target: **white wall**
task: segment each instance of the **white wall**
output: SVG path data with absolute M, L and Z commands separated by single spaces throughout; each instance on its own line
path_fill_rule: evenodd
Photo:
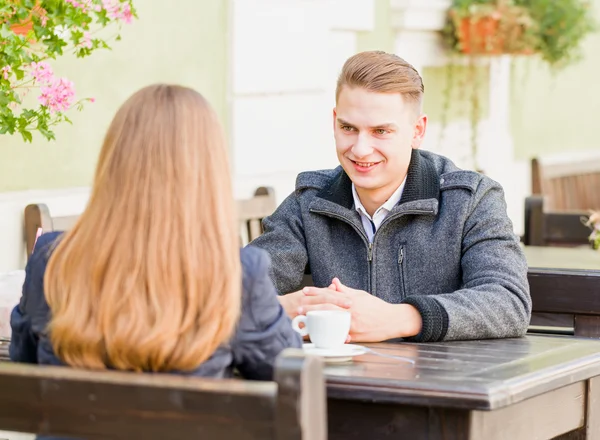
M 232 0 L 231 93 L 231 118 L 230 122 L 236 193 L 237 197 L 249 197 L 255 187 L 264 185 L 273 186 L 279 203 L 293 190 L 296 176 L 301 171 L 334 167 L 338 165 L 333 140 L 332 110 L 335 102 L 334 92 L 337 76 L 345 60 L 356 52 L 357 31 L 372 29 L 374 24 L 374 4 L 372 0 Z

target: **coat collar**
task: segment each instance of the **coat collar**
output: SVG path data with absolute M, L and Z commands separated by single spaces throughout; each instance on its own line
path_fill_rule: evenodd
M 405 187 L 401 198 L 397 206 L 403 205 L 412 202 L 431 199 L 438 199 L 440 191 L 439 180 L 439 175 L 433 163 L 428 159 L 422 156 L 418 150 L 412 150 L 411 160 L 409 165 Z M 353 209 L 352 182 L 344 170 L 340 166 L 340 172 L 324 187 L 318 192 L 317 197 L 347 209 Z

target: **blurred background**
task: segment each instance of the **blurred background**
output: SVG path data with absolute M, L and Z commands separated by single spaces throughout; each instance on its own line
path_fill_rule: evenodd
M 122 39 L 114 44 L 112 51 L 100 51 L 83 60 L 65 55 L 52 64 L 56 73 L 73 79 L 78 95 L 96 98 L 81 112 L 70 112 L 73 125 L 63 124 L 56 128 L 56 141 L 49 142 L 37 135 L 27 144 L 18 136 L 0 136 L 0 272 L 21 269 L 26 261 L 23 239 L 23 208 L 30 203 L 45 203 L 56 216 L 80 213 L 85 205 L 102 137 L 116 110 L 127 97 L 143 86 L 158 82 L 176 83 L 192 87 L 203 93 L 217 110 L 229 137 L 236 197 L 249 198 L 258 186 L 272 186 L 279 203 L 293 190 L 296 174 L 304 170 L 337 167 L 332 130 L 335 82 L 344 60 L 358 51 L 378 49 L 396 53 L 414 65 L 422 74 L 425 86 L 425 107 L 430 123 L 424 148 L 448 156 L 461 167 L 479 170 L 500 182 L 506 190 L 507 208 L 517 234 L 524 233 L 523 203 L 531 191 L 531 159 L 548 155 L 559 157 L 597 157 L 599 146 L 596 131 L 600 110 L 600 35 L 592 31 L 582 40 L 580 59 L 562 68 L 551 67 L 539 54 L 513 56 L 501 53 L 466 56 L 448 41 L 448 9 L 460 2 L 439 0 L 180 0 L 168 4 L 157 0 L 135 0 L 139 19 L 123 28 Z M 592 1 L 591 15 L 600 19 L 600 0 Z

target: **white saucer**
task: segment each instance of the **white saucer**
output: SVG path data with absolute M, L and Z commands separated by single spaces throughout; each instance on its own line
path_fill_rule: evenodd
M 302 345 L 305 353 L 318 356 L 324 358 L 325 362 L 330 363 L 346 362 L 350 360 L 355 356 L 366 354 L 369 350 L 363 346 L 352 344 L 347 344 L 335 349 L 328 349 L 318 348 L 312 343 L 306 343 Z

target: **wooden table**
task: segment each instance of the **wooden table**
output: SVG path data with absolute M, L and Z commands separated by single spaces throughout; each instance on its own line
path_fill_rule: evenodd
M 530 268 L 576 269 L 587 270 L 600 270 L 600 251 L 596 251 L 587 246 L 570 248 L 556 247 L 522 246 Z
M 600 341 L 568 337 L 546 336 L 529 336 L 515 339 L 414 344 L 406 343 L 365 344 L 380 354 L 412 358 L 415 364 L 371 354 L 356 357 L 352 363 L 331 365 L 326 368 L 328 387 L 329 439 L 353 439 L 468 440 L 516 440 L 549 439 L 577 429 L 580 437 L 568 437 L 590 440 L 600 440 Z

